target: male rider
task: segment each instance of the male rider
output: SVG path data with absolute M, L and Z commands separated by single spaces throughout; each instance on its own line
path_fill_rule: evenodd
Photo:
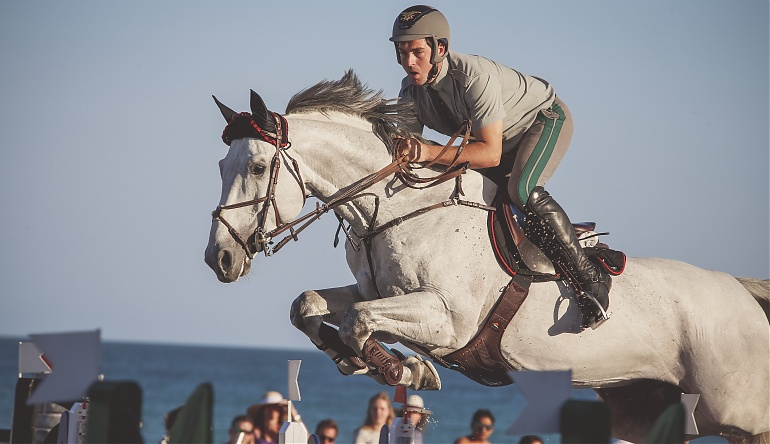
M 478 169 L 501 186 L 506 186 L 512 202 L 526 213 L 531 226 L 538 226 L 538 233 L 528 233 L 543 251 L 577 287 L 594 296 L 605 312 L 609 304 L 610 277 L 588 260 L 576 237 L 570 221 L 565 212 L 543 187 L 554 172 L 567 150 L 574 129 L 570 111 L 556 95 L 552 86 L 544 80 L 524 74 L 480 56 L 462 54 L 450 50 L 450 28 L 445 16 L 435 8 L 418 4 L 406 9 L 396 17 L 390 41 L 394 42 L 398 60 L 407 75 L 402 81 L 400 100 L 413 102 L 416 121 L 409 129 L 414 133 L 421 133 L 424 125 L 444 135 L 453 135 L 466 119 L 472 123 L 472 139 L 459 155 L 458 162 L 469 162 L 471 168 Z M 442 164 L 451 164 L 457 151 L 450 148 L 441 158 L 435 159 L 445 147 L 421 142 L 413 138 L 399 141 L 399 150 L 414 162 L 436 161 Z M 606 319 L 599 306 L 582 296 L 583 326 L 594 326 Z

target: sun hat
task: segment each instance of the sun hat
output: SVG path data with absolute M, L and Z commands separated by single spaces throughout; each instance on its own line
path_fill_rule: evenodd
M 287 400 L 283 398 L 282 394 L 276 391 L 267 391 L 260 400 L 258 404 L 263 405 L 267 405 L 278 404 L 285 405 L 287 404 Z
M 277 405 L 281 406 L 286 414 L 288 402 L 279 391 L 268 391 L 263 395 L 258 403 L 254 404 L 247 408 L 247 415 L 251 417 L 253 420 L 257 420 L 262 417 L 263 409 L 268 406 Z M 294 407 L 292 409 L 292 422 L 300 422 L 300 416 Z
M 407 401 L 403 408 L 404 413 L 409 412 L 413 412 L 420 413 L 426 415 L 432 414 L 432 411 L 424 408 L 424 402 L 421 396 L 417 395 L 410 395 L 407 399 Z

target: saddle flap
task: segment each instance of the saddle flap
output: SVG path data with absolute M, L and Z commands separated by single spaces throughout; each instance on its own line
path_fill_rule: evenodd
M 536 280 L 550 280 L 545 276 L 553 276 L 555 271 L 552 261 L 532 242 L 523 234 L 527 223 L 524 213 L 511 203 L 506 190 L 501 190 L 496 197 L 494 203 L 495 210 L 490 212 L 488 220 L 488 227 L 490 239 L 495 255 L 504 271 L 513 276 L 523 270 L 542 275 Z M 589 259 L 613 276 L 617 276 L 623 272 L 627 257 L 621 251 L 611 250 L 606 244 L 598 242 L 598 236 L 609 233 L 595 233 L 596 222 L 572 223 L 576 234 L 581 240 L 581 245 Z

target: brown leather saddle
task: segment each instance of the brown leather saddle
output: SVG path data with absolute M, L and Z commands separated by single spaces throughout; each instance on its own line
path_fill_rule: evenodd
M 500 266 L 511 276 L 521 273 L 533 276 L 534 281 L 544 281 L 561 279 L 555 274 L 553 264 L 538 247 L 527 238 L 523 230 L 527 222 L 524 213 L 514 206 L 506 194 L 499 194 L 494 203 L 495 211 L 490 211 L 488 219 L 488 229 L 491 244 Z M 625 265 L 626 258 L 624 253 L 609 248 L 607 244 L 598 241 L 598 236 L 610 234 L 606 232 L 595 232 L 596 222 L 581 222 L 572 224 L 578 238 L 583 244 L 584 250 L 589 259 L 612 275 L 617 276 L 623 272 Z

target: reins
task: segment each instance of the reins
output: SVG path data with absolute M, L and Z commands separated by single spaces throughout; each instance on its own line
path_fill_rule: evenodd
M 275 199 L 275 195 L 281 163 L 291 161 L 294 176 L 301 189 L 304 203 L 308 197 L 298 163 L 286 152 L 292 144 L 288 140 L 288 124 L 284 117 L 276 113 L 270 113 L 275 121 L 276 129 L 276 137 L 269 137 L 252 119 L 251 124 L 267 142 L 277 147 L 270 165 L 270 178 L 266 195 L 261 197 L 233 204 L 218 206 L 212 213 L 212 220 L 221 222 L 251 260 L 258 251 L 263 251 L 266 256 L 271 256 L 291 240 L 298 241 L 297 235 L 324 214 L 344 204 L 369 194 L 364 191 L 384 179 L 394 174 L 406 186 L 417 189 L 432 187 L 451 179 L 455 179 L 455 190 L 449 199 L 418 209 L 378 226 L 377 221 L 379 206 L 379 198 L 375 195 L 375 207 L 366 233 L 362 235 L 355 234 L 366 247 L 370 270 L 374 280 L 371 246 L 372 239 L 379 234 L 408 220 L 439 208 L 460 205 L 492 211 L 493 207 L 460 199 L 463 194 L 461 176 L 470 167 L 467 162 L 458 165 L 457 161 L 470 136 L 470 125 L 467 121 L 449 140 L 437 159 L 443 156 L 464 130 L 463 139 L 451 163 L 442 171 L 431 177 L 420 177 L 412 170 L 428 168 L 437 164 L 435 160 L 424 166 L 416 166 L 409 163 L 406 156 L 397 156 L 392 162 L 381 169 L 357 181 L 343 192 L 323 204 L 317 203 L 314 210 L 289 222 L 282 222 Z M 258 215 L 258 224 L 253 234 L 246 239 L 222 216 L 223 211 L 256 205 L 264 203 Z M 335 247 L 339 241 L 337 237 L 341 228 L 355 250 L 361 248 L 354 240 L 349 230 L 345 228 L 341 216 L 337 214 L 340 223 L 335 238 Z M 264 230 L 270 204 L 274 207 L 276 227 L 268 232 Z M 271 247 L 272 239 L 287 230 L 291 232 Z
M 465 172 L 469 166 L 467 162 L 461 164 L 457 164 L 458 159 L 469 140 L 471 131 L 471 125 L 470 121 L 466 120 L 447 142 L 438 156 L 424 166 L 417 166 L 406 162 L 400 170 L 399 177 L 404 184 L 412 188 L 425 188 L 436 185 L 452 178 L 457 177 Z M 442 158 L 444 155 L 452 146 L 461 133 L 464 133 L 462 142 L 457 149 L 454 157 L 451 163 L 441 172 L 437 175 L 432 177 L 421 177 L 413 173 L 412 170 L 429 168 L 437 164 L 438 159 Z M 461 178 L 458 186 L 460 195 L 464 195 L 461 188 Z M 417 186 L 414 184 L 429 184 L 424 186 Z

